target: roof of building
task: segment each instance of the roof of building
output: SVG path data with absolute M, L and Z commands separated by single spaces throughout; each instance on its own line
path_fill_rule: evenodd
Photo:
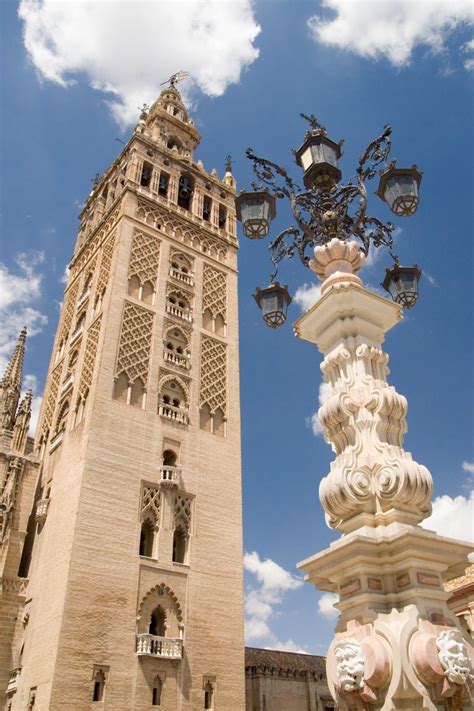
M 464 575 L 453 579 L 446 582 L 444 586 L 446 591 L 454 593 L 470 586 L 474 584 L 474 564 L 467 567 Z
M 301 653 L 297 653 L 257 648 L 245 647 L 245 668 L 255 667 L 276 669 L 287 672 L 290 671 L 303 671 L 325 673 L 325 665 L 326 661 L 325 657 Z

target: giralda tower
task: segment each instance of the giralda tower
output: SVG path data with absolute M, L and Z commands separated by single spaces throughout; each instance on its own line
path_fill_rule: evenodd
M 3 545 L 14 538 L 18 580 L 10 585 L 18 602 L 16 626 L 10 637 L 11 650 L 5 708 L 55 711 L 91 709 L 134 711 L 159 707 L 165 711 L 244 711 L 242 548 L 235 183 L 228 163 L 223 181 L 192 158 L 200 137 L 175 87 L 169 86 L 142 116 L 123 152 L 96 183 L 84 207 L 50 364 L 32 461 L 40 477 L 30 516 L 10 516 Z M 12 508 L 26 509 L 21 487 Z

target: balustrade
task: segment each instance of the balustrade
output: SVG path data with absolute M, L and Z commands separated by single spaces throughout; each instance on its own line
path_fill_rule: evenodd
M 183 640 L 180 638 L 173 638 L 161 637 L 148 634 L 137 634 L 137 656 L 148 656 L 175 659 L 182 659 Z
M 193 274 L 184 272 L 171 266 L 169 272 L 170 276 L 177 280 L 190 286 L 194 286 L 194 278 Z
M 187 357 L 173 352 L 165 348 L 164 353 L 164 360 L 180 367 L 188 369 L 189 364 Z
M 46 519 L 49 506 L 50 499 L 46 498 L 38 501 L 36 506 L 35 519 L 38 524 L 42 525 Z
M 9 682 L 5 694 L 9 694 L 17 690 L 18 681 L 21 671 L 21 666 L 11 669 L 10 673 Z
M 181 468 L 174 466 L 168 465 L 162 467 L 160 471 L 160 480 L 163 485 L 173 487 L 178 486 L 181 474 Z
M 61 386 L 60 393 L 62 395 L 73 385 L 74 381 L 74 375 L 73 373 L 69 373 L 64 380 Z
M 172 315 L 192 323 L 192 316 L 190 310 L 171 303 L 167 301 L 166 308 L 167 312 Z
M 186 408 L 174 406 L 168 403 L 160 402 L 159 405 L 159 415 L 166 418 L 182 424 L 188 424 L 188 409 Z

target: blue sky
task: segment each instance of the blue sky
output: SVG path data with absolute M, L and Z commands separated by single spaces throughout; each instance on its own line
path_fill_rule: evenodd
M 290 149 L 301 144 L 305 128 L 299 112 L 316 113 L 334 140 L 344 137 L 343 176 L 352 177 L 359 154 L 387 121 L 393 125 L 393 154 L 402 165 L 416 163 L 424 173 L 419 210 L 413 219 L 399 219 L 396 249 L 403 263 L 418 263 L 424 271 L 419 302 L 386 340 L 391 370 L 390 382 L 409 399 L 407 449 L 432 472 L 435 483 L 435 527 L 449 536 L 472 537 L 468 506 L 474 473 L 472 397 L 472 123 L 472 25 L 468 2 L 359 2 L 356 13 L 351 0 L 226 2 L 63 3 L 23 0 L 21 21 L 14 0 L 0 3 L 2 24 L 2 204 L 0 357 L 3 365 L 25 320 L 30 330 L 26 367 L 27 381 L 41 394 L 64 286 L 61 280 L 73 249 L 79 209 L 97 172 L 101 173 L 115 157 L 138 115 L 137 106 L 157 96 L 160 84 L 175 70 L 188 69 L 195 80 L 184 89 L 203 140 L 195 156 L 223 175 L 224 155 L 231 153 L 239 187 L 249 185 L 252 175 L 244 150 L 250 146 L 295 172 Z M 318 480 L 327 473 L 332 456 L 329 446 L 311 429 L 311 418 L 317 408 L 321 358 L 315 348 L 292 337 L 291 324 L 301 311 L 294 301 L 285 327 L 273 332 L 264 325 L 251 295 L 256 285 L 265 286 L 271 268 L 265 244 L 240 239 L 240 318 L 244 520 L 249 643 L 255 646 L 277 646 L 324 654 L 335 623 L 329 616 L 327 597 L 318 609 L 319 592 L 302 583 L 294 564 L 325 547 L 338 536 L 326 527 L 317 495 Z M 293 294 L 316 280 L 296 259 L 281 266 L 279 276 Z M 389 260 L 383 255 L 361 274 L 369 285 L 378 286 Z M 291 223 L 288 207 L 280 200 L 272 234 Z M 387 207 L 373 196 L 371 211 L 383 219 L 391 219 Z M 168 30 L 183 19 L 182 36 Z

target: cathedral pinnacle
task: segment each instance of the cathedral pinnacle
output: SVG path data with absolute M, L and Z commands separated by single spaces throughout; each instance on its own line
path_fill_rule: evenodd
M 27 330 L 25 326 L 20 333 L 12 358 L 8 364 L 3 377 L 0 383 L 0 386 L 4 388 L 8 386 L 12 387 L 16 389 L 20 389 L 25 349 L 25 345 Z

